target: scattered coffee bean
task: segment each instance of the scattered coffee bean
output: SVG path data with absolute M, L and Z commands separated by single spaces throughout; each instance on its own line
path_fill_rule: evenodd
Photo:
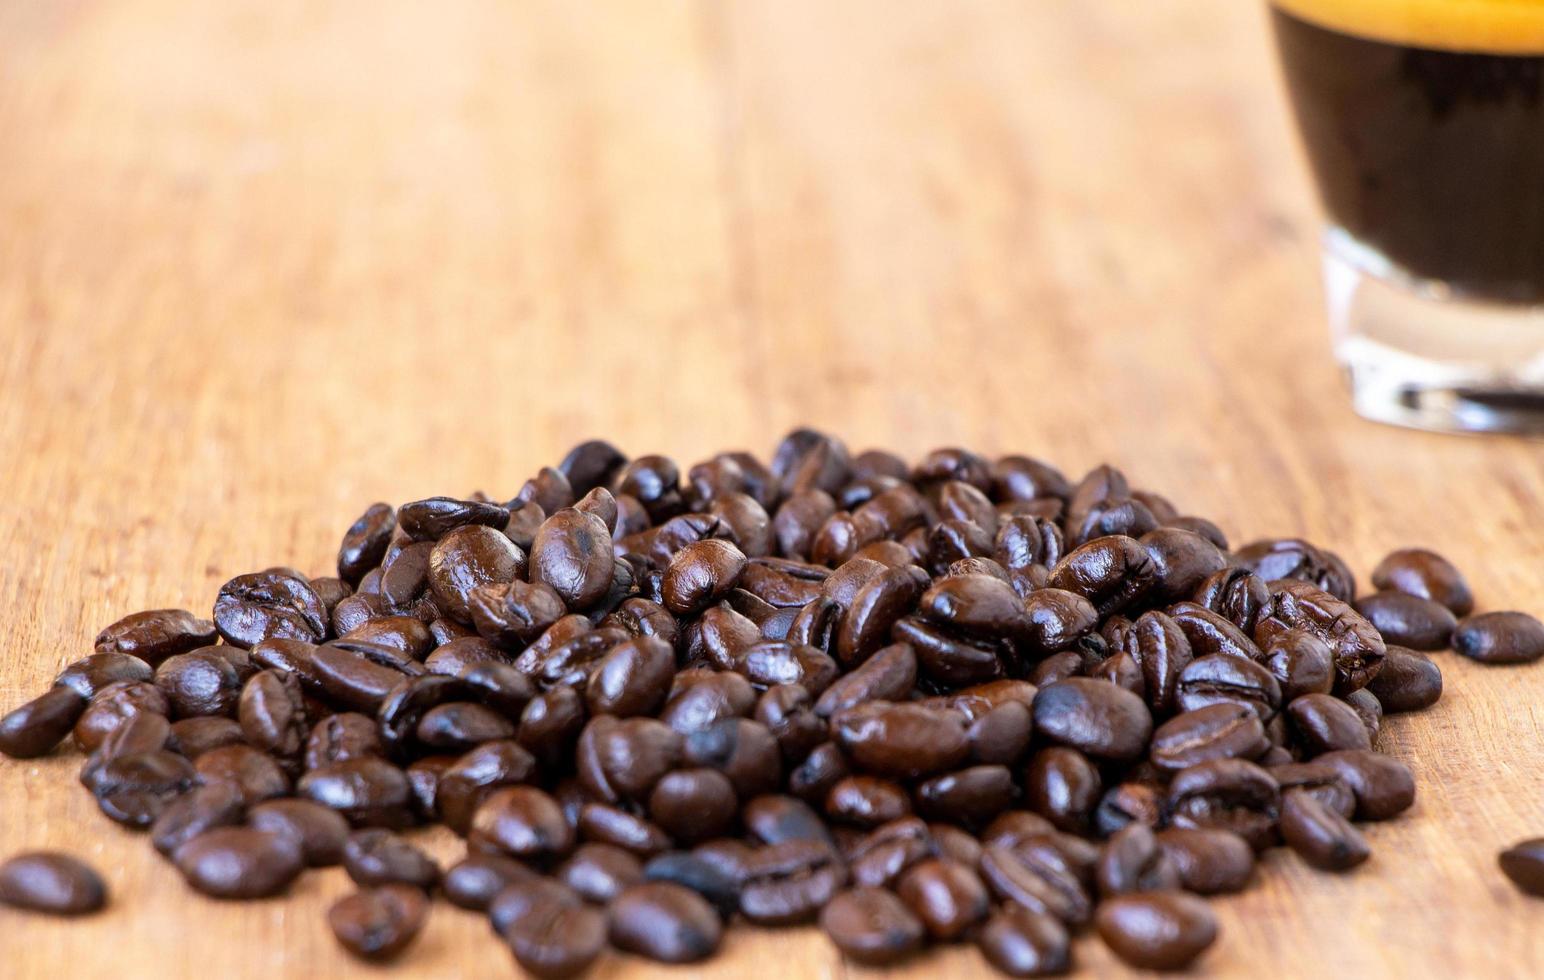
M 1459 623 L 1452 637 L 1452 647 L 1454 651 L 1468 658 L 1489 664 L 1510 664 L 1533 662 L 1544 656 L 1544 623 L 1532 615 L 1520 612 L 1492 612 L 1469 617 Z
M 172 855 L 176 865 L 191 886 L 208 896 L 224 899 L 254 899 L 275 896 L 286 890 L 305 867 L 300 843 L 289 835 L 251 828 L 226 826 L 210 830 L 183 843 Z
M 1530 895 L 1544 897 L 1544 837 L 1520 842 L 1501 852 L 1498 861 L 1503 873 L 1522 891 Z
M 101 878 L 94 869 L 70 855 L 54 852 L 31 852 L 15 855 L 0 865 L 0 903 L 19 909 L 66 916 L 81 915 L 98 911 L 106 905 L 107 889 Z
M 1177 970 L 1186 968 L 1215 941 L 1217 931 L 1214 917 L 1203 900 L 1182 892 L 1151 892 L 1116 897 L 1101 903 L 1095 918 L 1097 929 L 1104 942 L 1123 960 L 1134 967 L 1158 970 Z
M 692 890 L 670 882 L 654 881 L 637 884 L 623 891 L 612 904 L 610 911 L 609 940 L 616 948 L 664 963 L 685 963 L 701 961 L 711 956 L 717 949 L 722 937 L 722 924 L 717 914 L 705 899 Z
M 390 959 L 401 953 L 420 932 L 428 916 L 429 901 L 420 889 L 404 884 L 389 884 L 380 887 L 366 889 L 341 898 L 330 907 L 327 914 L 328 924 L 341 945 L 352 954 L 365 960 L 378 961 Z

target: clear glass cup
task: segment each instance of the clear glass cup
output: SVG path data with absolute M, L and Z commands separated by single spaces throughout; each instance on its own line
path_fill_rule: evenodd
M 1337 355 L 1347 371 L 1356 409 L 1367 418 L 1445 431 L 1544 431 L 1544 0 L 1272 0 L 1271 16 L 1287 88 L 1326 217 L 1322 246 L 1326 300 Z

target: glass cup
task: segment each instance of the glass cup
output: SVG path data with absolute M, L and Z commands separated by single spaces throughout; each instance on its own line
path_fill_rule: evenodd
M 1292 106 L 1326 217 L 1322 251 L 1326 300 L 1337 356 L 1346 368 L 1357 411 L 1372 419 L 1447 431 L 1544 431 L 1544 0 L 1272 0 L 1271 18 Z

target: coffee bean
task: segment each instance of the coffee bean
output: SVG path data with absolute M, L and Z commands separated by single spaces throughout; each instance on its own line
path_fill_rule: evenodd
M 228 716 L 235 712 L 242 687 L 242 680 L 233 664 L 218 653 L 220 647 L 206 647 L 199 650 L 169 657 L 155 671 L 154 682 L 164 695 L 175 719 L 207 715 Z
M 213 623 L 180 609 L 165 609 L 134 613 L 119 620 L 101 631 L 95 639 L 94 645 L 98 654 L 115 654 L 132 656 L 152 668 L 170 656 L 213 644 L 218 636 Z M 113 678 L 143 680 L 147 676 Z
M 427 919 L 429 902 L 421 890 L 408 885 L 391 884 L 367 889 L 342 897 L 330 907 L 327 916 L 329 926 L 341 945 L 353 955 L 369 961 L 384 961 L 399 955 L 417 936 Z
M 111 758 L 95 771 L 89 786 L 104 814 L 116 822 L 135 828 L 149 827 L 173 800 L 193 786 L 197 778 L 192 765 L 181 757 L 166 751 L 157 750 L 130 753 Z
M 1453 633 L 1452 644 L 1454 651 L 1468 658 L 1488 664 L 1507 664 L 1532 662 L 1544 656 L 1544 624 L 1531 615 L 1520 612 L 1493 612 L 1472 616 L 1463 620 Z
M 340 712 L 317 722 L 308 735 L 305 752 L 305 766 L 308 770 L 360 758 L 384 756 L 384 749 L 374 720 L 364 715 L 350 712 Z
M 43 694 L 13 710 L 0 720 L 0 751 L 13 758 L 34 758 L 51 752 L 74 727 L 87 706 L 87 700 L 73 688 L 57 684 Z
M 56 852 L 29 852 L 13 856 L 0 865 L 0 903 L 19 909 L 65 916 L 83 915 L 101 910 L 107 903 L 107 888 L 94 868 L 69 855 Z
M 1450 610 L 1456 617 L 1468 616 L 1474 607 L 1474 601 L 1468 585 L 1461 573 L 1446 559 L 1434 552 L 1425 549 L 1412 548 L 1393 551 L 1378 563 L 1372 573 L 1372 584 L 1376 589 L 1397 591 L 1438 602 Z
M 188 883 L 197 890 L 212 897 L 224 899 L 250 899 L 271 897 L 284 892 L 303 870 L 304 862 L 298 841 L 287 835 L 244 827 L 227 826 L 212 829 L 182 844 L 174 853 L 174 861 Z
M 1258 540 L 1242 546 L 1234 551 L 1234 561 L 1267 582 L 1289 579 L 1297 580 L 1322 590 L 1344 602 L 1350 602 L 1355 592 L 1354 580 L 1339 557 L 1300 538 Z
M 1287 706 L 1286 715 L 1298 745 L 1310 756 L 1345 749 L 1369 749 L 1371 745 L 1368 729 L 1354 710 L 1343 701 L 1326 694 L 1302 695 Z
M 338 812 L 355 825 L 400 827 L 410 822 L 410 789 L 404 771 L 379 758 L 367 755 L 329 763 L 311 770 L 299 781 L 297 789 L 304 797 Z
M 1096 870 L 1096 878 L 1100 894 L 1106 897 L 1134 892 L 1172 890 L 1180 887 L 1181 881 L 1178 869 L 1160 847 L 1153 832 L 1144 825 L 1133 823 L 1120 830 L 1105 843 Z
M 1051 570 L 1047 585 L 1080 595 L 1092 603 L 1101 617 L 1118 612 L 1143 599 L 1157 582 L 1158 571 L 1146 549 L 1136 540 L 1121 533 L 1093 539 L 1077 547 L 1060 560 Z
M 254 675 L 246 684 L 238 701 L 237 714 L 243 734 L 249 745 L 283 758 L 294 758 L 301 752 L 309 733 L 300 682 L 293 674 L 267 670 Z
M 1166 808 L 1172 825 L 1187 828 L 1228 830 L 1241 836 L 1259 851 L 1274 842 L 1280 803 L 1279 788 L 1269 772 L 1249 762 L 1238 759 L 1218 759 L 1197 764 L 1179 772 L 1170 783 Z
M 565 818 L 562 810 L 551 796 L 534 787 L 514 786 L 496 790 L 478 807 L 473 815 L 470 832 L 473 839 L 484 843 L 509 856 L 525 859 L 543 859 L 562 856 L 573 848 L 576 834 Z
M 273 637 L 319 642 L 327 637 L 330 621 L 326 607 L 304 579 L 277 570 L 238 576 L 221 587 L 214 609 L 214 623 L 221 637 L 231 645 L 246 648 Z
M 1263 723 L 1275 716 L 1282 703 L 1280 683 L 1267 668 L 1253 661 L 1224 654 L 1215 654 L 1194 659 L 1181 670 L 1176 681 L 1176 706 L 1186 713 L 1217 704 L 1232 704 L 1250 708 Z M 1325 663 L 1327 680 L 1329 662 L 1326 656 Z
M 981 875 L 995 896 L 1001 901 L 1016 904 L 1038 913 L 1050 915 L 1069 925 L 1080 926 L 1088 921 L 1092 906 L 1083 882 L 1066 864 L 1063 856 L 1058 852 L 1053 859 L 1020 844 L 1014 847 L 998 843 L 984 847 L 980 862 Z
M 342 862 L 349 831 L 347 822 L 338 812 L 311 801 L 298 799 L 275 799 L 262 802 L 250 808 L 247 814 L 247 825 L 255 829 L 291 836 L 298 842 L 305 865 L 312 867 L 330 866 Z
M 1078 750 L 1064 747 L 1050 747 L 1039 751 L 1031 760 L 1023 778 L 1025 798 L 1030 809 L 1050 820 L 1056 828 L 1071 833 L 1085 833 L 1089 831 L 1092 816 L 1102 794 L 1102 781 L 1097 767 Z
M 855 762 L 877 774 L 901 778 L 913 778 L 951 770 L 964 762 L 970 748 L 963 719 L 957 713 L 934 710 L 907 703 L 873 701 L 842 710 L 831 719 L 832 733 L 842 748 Z
M 1335 691 L 1342 694 L 1364 687 L 1381 666 L 1386 646 L 1377 629 L 1341 598 L 1301 581 L 1283 580 L 1272 583 L 1271 605 L 1262 614 L 1255 628 L 1255 640 L 1262 645 L 1269 645 L 1276 636 L 1293 628 L 1305 630 L 1323 639 L 1332 649 L 1336 671 Z
M 643 868 L 637 857 L 625 850 L 606 844 L 589 843 L 579 846 L 557 871 L 556 877 L 588 901 L 604 905 L 616 898 L 624 889 L 644 879 Z
M 524 572 L 526 561 L 524 553 L 499 530 L 476 523 L 455 528 L 438 539 L 428 559 L 427 581 L 438 608 L 456 619 L 470 622 L 469 597 L 479 587 L 508 583 Z
M 1498 854 L 1498 863 L 1504 873 L 1518 889 L 1530 895 L 1544 897 L 1544 839 L 1530 839 L 1518 843 Z
M 1280 823 L 1281 834 L 1286 843 L 1309 864 L 1322 870 L 1339 871 L 1346 870 L 1363 862 L 1370 856 L 1370 850 L 1361 833 L 1343 816 L 1311 794 L 1302 790 L 1294 790 L 1283 794 Z
M 1055 917 L 1008 903 L 992 914 L 976 935 L 976 944 L 988 961 L 999 971 L 1014 977 L 1057 975 L 1070 971 L 1072 961 L 1069 935 L 1065 926 Z
M 446 897 L 456 906 L 477 911 L 486 911 L 496 896 L 513 884 L 528 881 L 537 877 L 536 873 L 517 861 L 503 856 L 483 854 L 470 854 L 445 872 L 441 884 Z
M 821 909 L 847 882 L 847 872 L 828 843 L 807 839 L 790 839 L 757 848 L 746 860 L 741 884 L 740 911 L 749 921 L 764 925 L 786 925 L 813 921 Z
M 599 957 L 607 942 L 608 923 L 606 914 L 597 909 L 581 905 L 557 905 L 537 904 L 500 931 L 516 960 L 525 972 L 537 977 L 550 978 L 570 977 L 583 972 Z
M 1250 880 L 1255 864 L 1254 851 L 1242 837 L 1224 830 L 1192 829 L 1174 827 L 1162 830 L 1155 836 L 1159 847 L 1178 873 L 1180 884 L 1185 890 L 1204 895 L 1236 892 L 1244 889 Z
M 509 518 L 508 510 L 501 505 L 485 501 L 459 499 L 441 496 L 407 503 L 398 508 L 396 516 L 403 532 L 413 541 L 438 540 L 459 527 L 482 525 L 501 529 Z
M 592 715 L 606 714 L 624 717 L 656 713 L 669 692 L 676 666 L 674 652 L 666 642 L 650 635 L 631 638 L 612 648 L 599 660 L 590 674 L 585 691 L 586 703 Z
M 1151 715 L 1141 698 L 1110 683 L 1084 678 L 1069 678 L 1041 688 L 1035 698 L 1033 712 L 1036 732 L 1050 740 L 1079 750 L 1092 757 L 1111 760 L 1131 760 L 1144 751 L 1152 729 Z
M 832 820 L 861 827 L 871 828 L 906 815 L 911 811 L 911 803 L 904 788 L 897 783 L 876 777 L 859 775 L 845 777 L 832 786 L 826 797 L 824 811 Z
M 962 937 L 968 929 L 985 919 L 989 911 L 989 900 L 987 890 L 980 876 L 964 865 L 948 859 L 932 858 L 916 864 L 902 875 L 897 890 L 901 899 L 922 924 L 930 937 L 937 941 L 948 942 Z
M 1141 969 L 1178 970 L 1188 966 L 1215 941 L 1217 929 L 1214 917 L 1204 901 L 1181 892 L 1150 892 L 1116 897 L 1101 903 L 1096 916 L 1096 925 L 1102 940 L 1126 963 Z
M 919 947 L 923 937 L 923 925 L 896 895 L 880 888 L 855 888 L 836 895 L 820 913 L 820 927 L 843 954 L 860 963 L 872 965 L 884 965 L 896 962 Z
M 1376 752 L 1352 749 L 1325 753 L 1314 760 L 1332 766 L 1353 792 L 1356 802 L 1356 818 L 1363 820 L 1387 820 L 1407 809 L 1414 803 L 1415 785 L 1410 769 L 1398 760 Z
M 1149 752 L 1152 763 L 1164 772 L 1176 772 L 1207 760 L 1239 758 L 1257 759 L 1270 745 L 1259 715 L 1252 705 L 1219 701 L 1176 716 L 1154 730 Z
M 1328 644 L 1317 635 L 1306 630 L 1294 629 L 1275 634 L 1265 645 L 1263 664 L 1276 680 L 1280 691 L 1280 703 L 1287 703 L 1305 694 L 1327 694 L 1332 690 L 1335 679 L 1335 667 L 1333 654 Z
M 697 962 L 710 957 L 717 949 L 722 937 L 722 924 L 711 906 L 698 894 L 679 885 L 661 881 L 636 884 L 624 891 L 610 907 L 609 941 L 618 949 L 660 962 L 673 963 Z
M 605 595 L 616 572 L 609 532 L 602 521 L 593 515 L 567 509 L 555 513 L 542 524 L 532 546 L 529 569 L 530 582 L 547 585 L 557 592 L 570 609 L 587 609 Z
M 194 762 L 194 768 L 204 785 L 224 783 L 236 788 L 248 805 L 290 794 L 291 780 L 274 759 L 247 745 L 230 745 L 204 752 Z
M 338 577 L 356 587 L 367 572 L 379 565 L 386 552 L 397 526 L 396 512 L 388 503 L 372 504 L 345 532 L 337 556 Z
M 440 870 L 437 864 L 422 850 L 391 831 L 377 828 L 357 831 L 348 837 L 343 849 L 342 862 L 350 878 L 362 887 L 370 887 L 396 883 L 412 885 L 427 892 L 439 882 Z
M 1437 602 L 1398 591 L 1385 591 L 1358 599 L 1354 605 L 1355 609 L 1378 629 L 1386 643 L 1398 644 L 1416 650 L 1433 650 L 1448 647 L 1458 620 L 1449 609 Z
M 1430 706 L 1440 699 L 1443 688 L 1442 670 L 1430 658 L 1411 650 L 1396 646 L 1387 646 L 1383 667 L 1367 688 L 1377 697 L 1384 710 L 1391 713 L 1421 710 Z
M 739 909 L 739 888 L 746 860 L 741 859 L 731 872 L 722 861 L 714 861 L 711 843 L 694 852 L 669 852 L 655 856 L 642 868 L 643 880 L 670 882 L 688 888 L 702 896 L 727 920 Z M 748 858 L 751 852 L 745 847 L 744 858 Z M 718 843 L 738 843 L 720 839 Z M 631 883 L 623 881 L 623 887 Z

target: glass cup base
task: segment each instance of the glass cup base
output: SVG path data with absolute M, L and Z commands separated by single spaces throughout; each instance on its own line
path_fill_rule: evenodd
M 1410 276 L 1339 228 L 1330 228 L 1323 239 L 1324 284 L 1336 355 L 1346 369 L 1356 412 L 1379 422 L 1446 432 L 1504 432 L 1544 434 L 1544 307 L 1482 301 L 1457 294 L 1444 283 Z

